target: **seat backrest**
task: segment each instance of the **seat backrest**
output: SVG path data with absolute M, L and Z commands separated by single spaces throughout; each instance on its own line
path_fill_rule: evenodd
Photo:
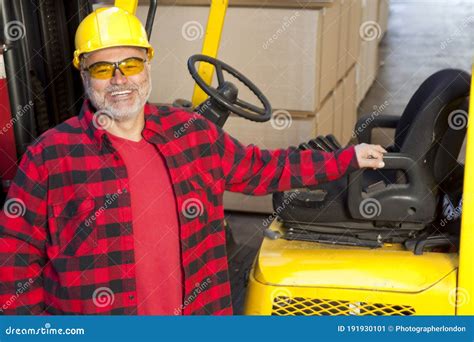
M 465 135 L 467 125 L 455 127 L 463 120 L 467 120 L 467 100 L 470 89 L 470 75 L 462 70 L 452 69 L 446 69 L 437 72 L 424 81 L 409 101 L 396 129 L 395 138 L 395 149 L 400 152 L 409 153 L 416 161 L 425 161 L 435 174 L 436 165 L 447 158 L 457 158 Z M 434 177 L 438 180 L 444 176 L 438 172 Z M 445 168 L 444 173 L 450 171 Z
M 466 137 L 467 129 L 467 115 L 469 104 L 469 99 L 465 99 L 462 102 L 455 106 L 458 108 L 451 112 L 450 117 L 448 117 L 448 127 L 444 133 L 440 141 L 434 157 L 433 165 L 434 177 L 437 184 L 448 181 L 453 172 L 454 169 L 458 167 L 458 157 Z

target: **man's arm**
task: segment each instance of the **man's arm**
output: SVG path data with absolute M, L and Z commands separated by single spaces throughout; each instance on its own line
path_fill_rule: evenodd
M 42 272 L 46 259 L 45 250 L 47 219 L 47 194 L 46 175 L 40 153 L 34 154 L 29 147 L 22 158 L 16 175 L 10 187 L 3 210 L 0 214 L 0 314 L 42 314 L 44 309 L 44 296 Z
M 254 195 L 263 195 L 274 192 L 310 186 L 329 181 L 335 180 L 350 172 L 359 168 L 354 146 L 331 153 L 309 150 L 302 151 L 295 148 L 272 150 L 263 150 L 253 145 L 245 146 L 216 126 L 218 136 L 217 143 L 221 156 L 223 168 L 226 180 L 226 190 Z

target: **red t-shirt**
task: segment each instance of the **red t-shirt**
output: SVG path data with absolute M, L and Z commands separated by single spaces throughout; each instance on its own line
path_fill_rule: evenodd
M 183 302 L 183 278 L 180 253 L 179 225 L 176 201 L 168 171 L 163 158 L 155 147 L 144 139 L 136 142 L 108 134 L 113 145 L 124 160 L 128 173 L 130 190 L 135 253 L 135 261 L 138 311 L 138 315 L 173 315 L 181 311 L 181 306 Z

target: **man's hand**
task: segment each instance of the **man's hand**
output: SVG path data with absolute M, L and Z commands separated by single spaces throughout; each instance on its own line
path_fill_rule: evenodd
M 355 151 L 358 163 L 361 168 L 371 168 L 375 169 L 382 168 L 386 165 L 383 161 L 383 154 L 388 152 L 381 146 L 363 143 L 355 146 Z

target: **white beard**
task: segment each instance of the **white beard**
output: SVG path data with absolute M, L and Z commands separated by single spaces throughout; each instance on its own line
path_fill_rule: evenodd
M 108 114 L 114 120 L 119 121 L 125 121 L 135 117 L 142 111 L 145 105 L 148 100 L 152 90 L 151 77 L 151 72 L 150 68 L 146 68 L 147 76 L 145 80 L 140 84 L 130 84 L 122 86 L 111 86 L 106 89 L 106 92 L 129 90 L 134 90 L 138 91 L 138 97 L 131 106 L 124 108 L 118 108 L 112 103 L 108 103 L 105 97 L 98 92 L 94 90 L 90 83 L 90 78 L 88 78 L 85 87 L 86 93 L 92 104 L 96 109 L 98 111 L 102 111 Z

